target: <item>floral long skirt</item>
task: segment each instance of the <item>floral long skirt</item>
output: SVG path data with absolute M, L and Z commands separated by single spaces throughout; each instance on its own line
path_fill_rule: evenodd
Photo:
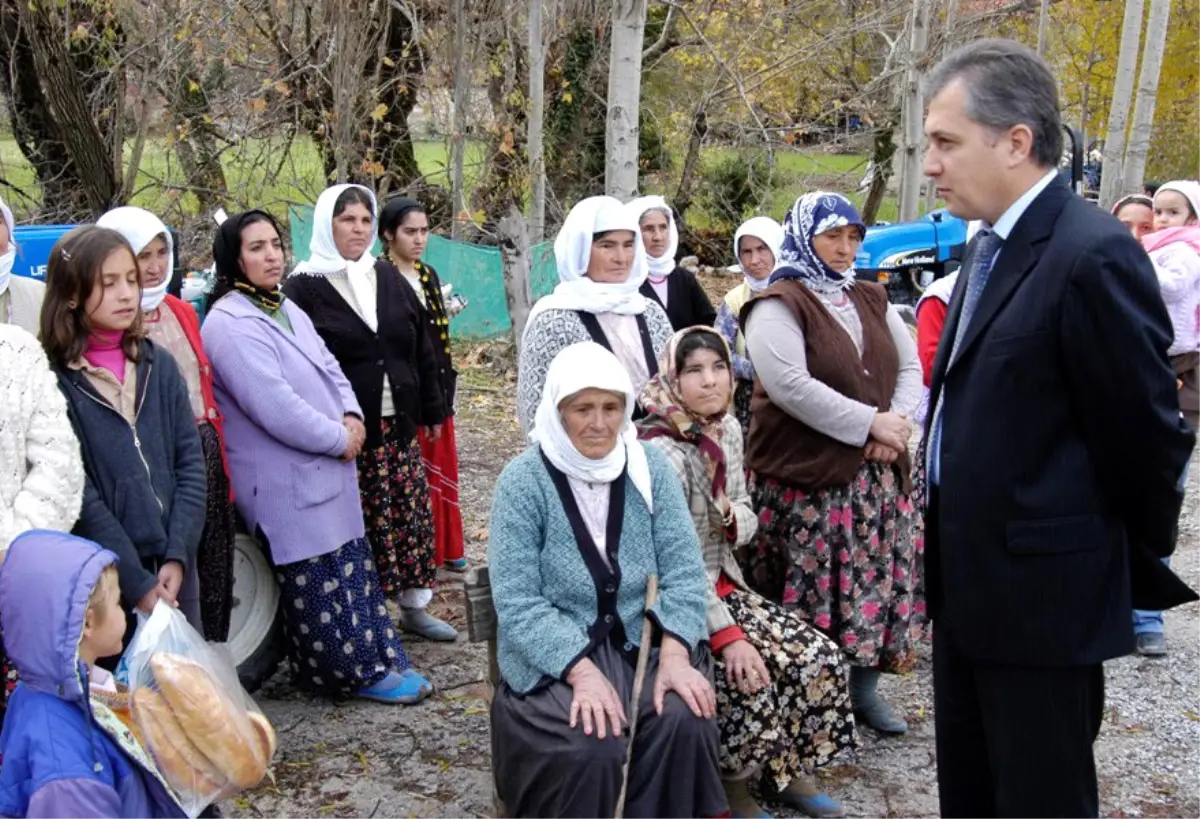
M 717 719 L 721 734 L 721 767 L 725 773 L 739 773 L 751 768 L 763 771 L 781 792 L 798 776 L 826 763 L 843 750 L 856 748 L 858 740 L 847 683 L 847 667 L 838 646 L 796 614 L 749 592 L 736 591 L 723 598 L 734 619 L 764 661 L 773 684 L 754 694 L 744 694 L 727 682 L 725 663 L 717 658 L 715 677 L 718 708 Z
M 432 501 L 435 536 L 435 565 L 439 566 L 450 560 L 459 560 L 464 557 L 464 533 L 459 501 L 459 467 L 453 416 L 446 418 L 437 441 L 431 441 L 422 430 L 418 434 Z
M 206 515 L 197 557 L 196 571 L 199 583 L 200 615 L 205 638 L 214 642 L 223 642 L 228 639 L 233 593 L 233 575 L 235 520 L 234 506 L 231 500 L 230 485 L 225 471 L 220 440 L 215 427 L 207 423 L 200 423 L 199 430 L 205 461 L 207 481 Z
M 405 589 L 433 589 L 436 575 L 434 528 L 429 487 L 422 461 L 420 445 L 415 437 L 405 440 L 393 418 L 383 418 L 382 423 L 383 443 L 379 447 L 363 451 L 358 458 L 358 476 L 367 537 L 373 551 L 380 584 L 385 597 L 396 597 Z
M 332 552 L 305 560 L 276 567 L 293 681 L 297 686 L 327 694 L 347 696 L 382 679 L 391 668 L 401 671 L 409 667 L 409 662 L 395 627 L 389 617 L 369 544 L 362 537 L 348 542 Z
M 886 672 L 905 672 L 915 665 L 915 644 L 924 637 L 927 621 L 923 582 L 923 532 L 917 528 L 912 500 L 902 491 L 897 467 L 865 462 L 850 484 L 807 493 L 774 480 L 752 476 L 750 494 L 760 519 L 756 540 L 739 554 L 748 584 L 763 595 L 793 609 L 835 641 L 853 666 L 877 667 Z

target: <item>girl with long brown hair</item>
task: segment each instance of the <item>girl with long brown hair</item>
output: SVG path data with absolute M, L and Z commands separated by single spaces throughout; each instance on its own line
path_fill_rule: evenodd
M 204 457 L 184 381 L 172 356 L 144 336 L 138 265 L 130 245 L 119 232 L 86 225 L 64 235 L 51 250 L 46 279 L 47 291 L 41 314 L 41 341 L 65 398 L 71 423 L 80 443 L 86 477 L 82 510 L 73 533 L 94 541 L 118 555 L 121 592 L 125 610 L 135 606 L 148 614 L 159 599 L 181 608 L 195 628 L 201 629 L 195 559 L 205 515 L 206 479 Z

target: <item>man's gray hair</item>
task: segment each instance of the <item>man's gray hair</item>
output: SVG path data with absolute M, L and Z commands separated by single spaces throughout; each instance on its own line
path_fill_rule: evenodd
M 974 121 L 1000 133 L 1022 123 L 1031 129 L 1033 137 L 1033 157 L 1039 166 L 1049 168 L 1059 165 L 1063 149 L 1063 135 L 1056 82 L 1045 62 L 1026 46 L 1008 39 L 986 39 L 972 42 L 957 49 L 936 66 L 926 78 L 924 88 L 926 100 L 930 100 L 956 79 L 962 79 L 966 94 L 966 113 Z

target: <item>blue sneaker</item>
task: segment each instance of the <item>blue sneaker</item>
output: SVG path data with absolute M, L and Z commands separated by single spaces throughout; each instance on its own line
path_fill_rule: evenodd
M 426 679 L 411 668 L 400 672 L 391 669 L 380 681 L 357 692 L 357 697 L 386 704 L 400 704 L 407 705 L 416 704 L 430 695 L 433 691 L 433 685 Z
M 775 798 L 799 810 L 807 816 L 817 819 L 838 819 L 847 815 L 843 805 L 824 793 L 819 793 L 814 796 L 805 796 L 784 790 Z
M 443 566 L 446 570 L 457 573 L 464 573 L 468 570 L 469 566 L 468 560 L 465 557 L 457 559 L 444 561 Z

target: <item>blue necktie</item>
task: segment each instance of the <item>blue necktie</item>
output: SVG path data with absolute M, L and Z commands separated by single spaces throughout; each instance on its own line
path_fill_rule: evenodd
M 964 271 L 968 276 L 963 304 L 946 369 L 953 365 L 961 343 L 986 285 L 997 254 L 1004 241 L 991 229 L 981 229 L 977 235 L 969 271 Z M 927 470 L 931 484 L 940 484 L 940 453 L 943 401 L 945 393 L 944 381 L 935 406 L 928 450 Z

